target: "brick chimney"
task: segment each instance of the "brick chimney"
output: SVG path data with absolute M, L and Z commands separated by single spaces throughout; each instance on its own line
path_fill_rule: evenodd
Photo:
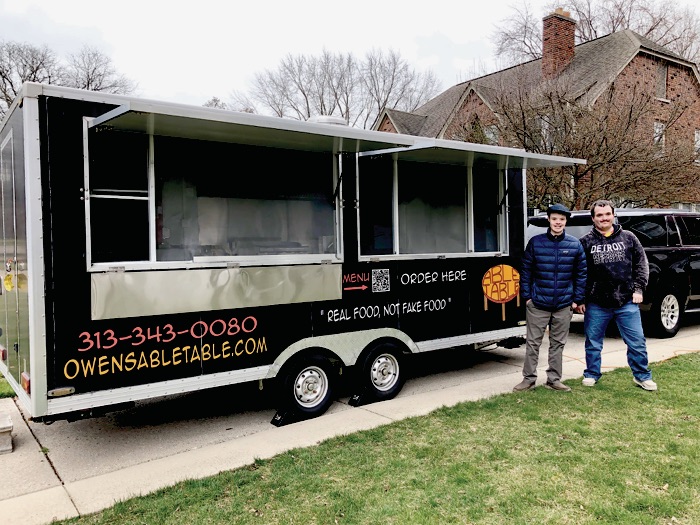
M 543 38 L 542 61 L 542 75 L 544 79 L 549 79 L 554 77 L 559 73 L 570 63 L 574 56 L 575 34 L 576 22 L 570 17 L 570 13 L 558 7 L 553 13 L 543 18 Z

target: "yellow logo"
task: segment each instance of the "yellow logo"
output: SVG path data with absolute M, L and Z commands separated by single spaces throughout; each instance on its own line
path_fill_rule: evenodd
M 482 279 L 482 288 L 484 296 L 484 310 L 488 310 L 488 300 L 497 303 L 502 304 L 502 319 L 505 320 L 505 304 L 517 297 L 517 305 L 520 306 L 520 298 L 519 294 L 520 284 L 520 275 L 518 271 L 510 265 L 505 264 L 501 264 L 492 267 L 487 270 Z

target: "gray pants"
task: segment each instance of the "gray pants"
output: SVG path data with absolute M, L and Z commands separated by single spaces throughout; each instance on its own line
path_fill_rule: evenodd
M 527 324 L 526 339 L 526 351 L 523 372 L 524 379 L 535 382 L 537 378 L 537 369 L 540 348 L 547 326 L 549 326 L 549 353 L 547 375 L 547 382 L 561 381 L 562 373 L 563 351 L 568 337 L 573 311 L 569 306 L 554 312 L 538 309 L 530 300 L 526 305 L 526 320 Z

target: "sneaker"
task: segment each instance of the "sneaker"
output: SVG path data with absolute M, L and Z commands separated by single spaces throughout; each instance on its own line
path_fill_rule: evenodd
M 658 387 L 657 388 L 657 384 L 654 381 L 650 379 L 646 380 L 640 380 L 636 378 L 633 378 L 634 383 L 641 387 L 643 389 L 649 391 L 656 391 Z
M 544 386 L 549 389 L 557 391 L 568 392 L 572 391 L 570 387 L 561 383 L 562 382 L 558 380 L 551 382 L 547 381 Z
M 535 382 L 524 379 L 524 380 L 513 388 L 514 393 L 515 392 L 519 392 L 529 390 L 535 388 Z
M 596 379 L 589 377 L 584 377 L 582 381 L 582 385 L 587 387 L 591 387 L 595 386 L 596 382 L 597 382 Z

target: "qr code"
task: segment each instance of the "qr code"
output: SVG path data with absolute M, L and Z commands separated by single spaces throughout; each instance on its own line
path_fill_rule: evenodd
M 390 290 L 389 269 L 372 269 L 372 292 L 386 292 Z

